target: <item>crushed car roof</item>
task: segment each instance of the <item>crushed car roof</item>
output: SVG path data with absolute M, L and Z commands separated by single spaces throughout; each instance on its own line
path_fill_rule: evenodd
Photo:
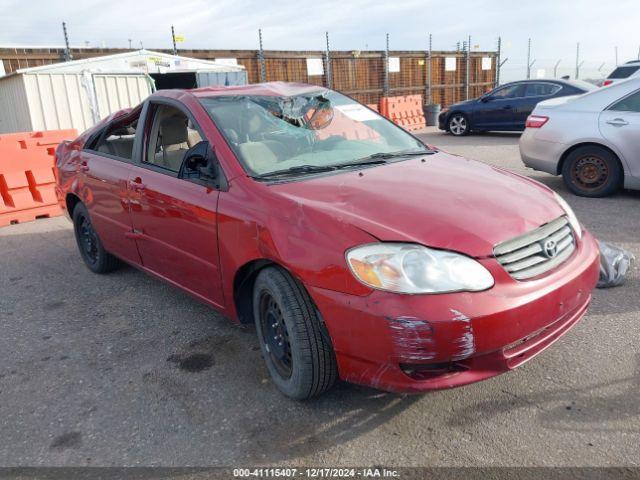
M 325 87 L 300 83 L 278 82 L 263 83 L 235 86 L 205 87 L 187 91 L 199 98 L 222 96 L 274 96 L 285 97 L 326 90 Z

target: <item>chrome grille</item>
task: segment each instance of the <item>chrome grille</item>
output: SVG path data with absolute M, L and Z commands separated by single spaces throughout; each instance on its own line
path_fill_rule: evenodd
M 575 250 L 576 246 L 573 230 L 570 226 L 567 218 L 563 216 L 523 235 L 501 243 L 494 247 L 494 254 L 497 260 L 514 279 L 523 280 L 535 277 L 553 269 L 567 260 Z

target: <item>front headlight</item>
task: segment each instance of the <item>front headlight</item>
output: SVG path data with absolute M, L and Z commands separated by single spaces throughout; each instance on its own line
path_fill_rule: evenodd
M 582 229 L 580 223 L 572 209 L 569 205 L 561 196 L 554 192 L 555 198 L 565 212 L 571 226 L 578 237 L 578 238 L 582 238 Z
M 463 291 L 479 291 L 491 288 L 494 284 L 494 279 L 488 270 L 472 258 L 452 252 L 432 249 L 417 244 L 399 243 L 376 243 L 353 248 L 346 252 L 347 263 L 355 277 L 363 283 L 373 288 L 399 293 L 413 294 L 424 293 L 441 293 Z

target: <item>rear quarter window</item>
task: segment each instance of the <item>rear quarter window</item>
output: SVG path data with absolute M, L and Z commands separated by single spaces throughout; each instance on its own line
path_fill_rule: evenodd
M 617 68 L 609 75 L 608 79 L 624 79 L 629 77 L 635 73 L 640 69 L 640 65 L 638 66 L 622 66 Z

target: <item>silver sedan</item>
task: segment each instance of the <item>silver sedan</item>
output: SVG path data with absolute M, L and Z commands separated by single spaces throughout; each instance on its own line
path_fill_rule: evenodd
M 566 185 L 574 194 L 590 197 L 602 197 L 612 194 L 621 188 L 640 189 L 640 78 L 634 78 L 578 96 L 558 98 L 539 103 L 527 120 L 526 128 L 520 140 L 520 151 L 522 160 L 527 167 L 557 175 L 562 175 Z

